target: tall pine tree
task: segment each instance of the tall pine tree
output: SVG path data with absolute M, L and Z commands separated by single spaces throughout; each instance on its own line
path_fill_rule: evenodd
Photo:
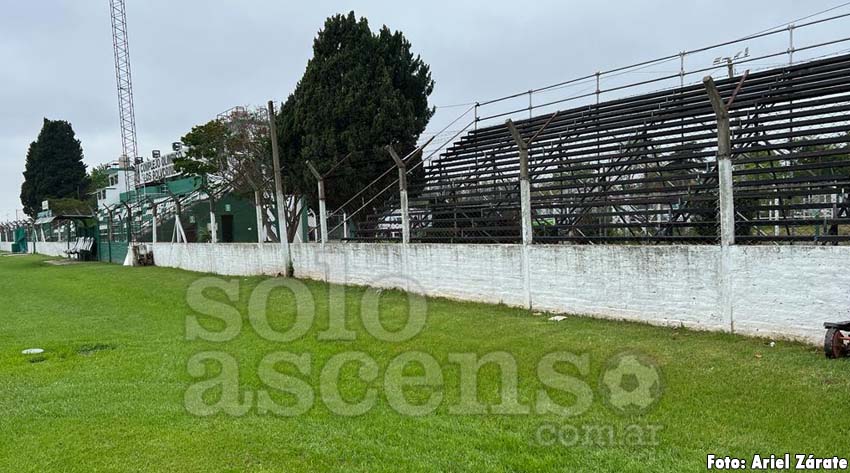
M 86 166 L 83 162 L 83 152 L 80 141 L 76 137 L 70 122 L 59 120 L 54 121 L 45 119 L 37 140 L 31 143 L 27 153 L 23 184 L 21 190 L 21 200 L 26 214 L 34 218 L 40 210 L 42 201 L 53 198 L 57 199 L 64 198 L 84 200 L 88 182 Z

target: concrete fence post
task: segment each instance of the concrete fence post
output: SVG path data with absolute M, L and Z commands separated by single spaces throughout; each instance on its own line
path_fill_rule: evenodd
M 214 244 L 218 243 L 217 230 L 217 223 L 215 209 L 215 205 L 216 205 L 214 197 L 210 193 L 209 198 L 209 204 L 210 226 L 210 242 Z
M 735 333 L 734 304 L 732 277 L 734 270 L 734 259 L 732 253 L 732 247 L 735 243 L 735 219 L 731 154 L 731 134 L 729 114 L 729 107 L 742 86 L 747 74 L 745 74 L 728 103 L 724 103 L 713 80 L 710 76 L 705 77 L 703 81 L 713 109 L 716 115 L 718 135 L 717 154 L 717 162 L 719 186 L 720 252 L 719 268 L 720 272 L 720 312 L 731 333 Z
M 728 107 L 723 101 L 712 78 L 708 75 L 703 81 L 716 116 L 718 140 L 717 149 L 717 162 L 719 185 L 719 206 L 720 234 L 721 246 L 735 245 L 735 216 L 732 171 L 731 154 L 731 134 Z
M 408 201 L 407 168 L 403 159 L 399 156 L 391 145 L 387 145 L 385 148 L 395 162 L 399 172 L 400 207 L 402 220 L 402 243 L 407 245 L 410 241 L 410 225 Z
M 254 193 L 255 207 L 258 243 L 262 245 L 265 241 L 264 229 L 263 212 L 262 198 L 261 191 L 255 189 Z
M 527 309 L 532 310 L 533 304 L 531 291 L 530 251 L 533 240 L 532 211 L 530 196 L 529 148 L 537 138 L 552 122 L 559 115 L 556 111 L 528 141 L 523 138 L 511 119 L 506 120 L 506 124 L 519 150 L 520 172 L 521 227 L 522 233 L 522 244 L 521 253 L 524 288 L 524 302 Z
M 530 199 L 529 151 L 529 149 L 538 137 L 553 121 L 558 116 L 558 112 L 554 112 L 550 117 L 536 132 L 530 139 L 524 140 L 511 119 L 506 120 L 506 124 L 511 134 L 519 149 L 520 171 L 521 224 L 522 226 L 522 240 L 524 245 L 529 245 L 533 243 L 532 210 Z
M 318 190 L 319 209 L 318 214 L 320 226 L 321 240 L 321 244 L 326 244 L 328 240 L 327 213 L 326 206 L 325 180 L 321 173 L 320 174 L 311 161 L 306 162 L 309 170 L 317 180 Z
M 151 239 L 152 243 L 154 244 L 158 243 L 158 207 L 156 202 L 152 199 L 149 200 L 151 207 L 152 219 L 151 234 L 152 232 Z
M 510 118 L 506 123 L 519 149 L 520 177 L 521 225 L 522 239 L 523 245 L 529 245 L 533 243 L 533 237 L 531 213 L 530 192 L 530 184 L 528 166 L 528 147 L 530 143 L 526 142 L 521 136 Z
M 292 263 L 286 216 L 287 202 L 283 191 L 282 174 L 282 170 L 280 162 L 278 136 L 276 126 L 276 117 L 274 101 L 270 100 L 268 103 L 268 115 L 272 148 L 272 152 L 274 176 L 276 209 L 276 213 L 278 224 L 279 240 L 283 249 L 284 253 L 285 268 L 284 275 L 289 278 L 292 274 Z
M 133 241 L 133 231 L 132 227 L 133 221 L 133 215 L 132 208 L 129 203 L 125 202 L 123 204 L 127 211 L 127 217 L 126 221 L 127 227 L 127 234 L 128 241 L 131 245 Z

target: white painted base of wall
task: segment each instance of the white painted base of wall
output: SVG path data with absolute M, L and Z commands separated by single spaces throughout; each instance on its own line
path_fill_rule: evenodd
M 265 244 L 251 243 L 226 243 L 208 244 L 194 243 L 190 244 L 182 243 L 157 243 L 148 245 L 153 247 L 155 265 L 160 266 L 178 268 L 192 271 L 232 276 L 241 276 L 264 275 L 276 276 L 284 272 L 285 267 L 283 251 L 279 245 L 269 243 Z
M 425 295 L 525 307 L 529 299 L 533 310 L 639 321 L 659 325 L 674 325 L 768 337 L 791 338 L 820 344 L 823 336 L 822 322 L 850 319 L 850 247 L 780 246 L 613 246 L 534 245 L 528 248 L 528 271 L 523 271 L 523 245 L 379 244 L 292 244 L 292 263 L 296 277 L 346 284 L 404 289 Z M 277 275 L 285 272 L 282 248 L 275 244 L 155 244 L 154 251 L 156 265 L 232 276 Z M 723 270 L 728 272 L 728 283 L 723 285 Z
M 0 242 L 0 251 L 9 252 L 13 251 L 12 250 L 12 242 Z
M 70 249 L 69 242 L 28 242 L 28 251 L 33 253 L 33 248 L 36 253 L 48 256 L 67 256 L 64 252 Z

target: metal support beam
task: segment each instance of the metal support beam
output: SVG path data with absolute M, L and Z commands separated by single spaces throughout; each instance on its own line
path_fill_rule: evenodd
M 182 224 L 182 204 L 179 197 L 168 189 L 165 189 L 174 202 L 175 204 L 175 221 L 174 230 L 172 234 L 172 242 L 183 243 L 188 243 Z
M 306 163 L 310 171 L 317 180 L 318 184 L 318 190 L 319 208 L 318 215 L 320 224 L 321 240 L 321 244 L 326 244 L 328 240 L 327 213 L 326 206 L 325 183 L 324 176 L 318 172 L 312 162 L 308 161 Z
M 106 206 L 107 216 L 108 219 L 107 224 L 107 239 L 108 237 L 107 245 L 108 259 L 111 264 L 112 260 L 112 252 L 113 230 L 113 208 Z
M 731 133 L 728 107 L 723 101 L 712 78 L 708 75 L 703 81 L 716 116 L 718 141 L 717 161 L 719 184 L 719 213 L 721 246 L 735 245 L 735 217 L 733 187 L 731 155 Z
M 400 203 L 402 222 L 402 243 L 407 245 L 410 241 L 410 226 L 407 187 L 407 167 L 403 159 L 399 156 L 391 145 L 387 145 L 385 148 L 395 162 L 399 173 L 399 181 Z

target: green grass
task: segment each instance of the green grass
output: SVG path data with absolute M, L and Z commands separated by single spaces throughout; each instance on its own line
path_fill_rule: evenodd
M 359 302 L 366 288 L 346 289 L 347 319 L 358 337 L 352 341 L 317 341 L 317 334 L 328 326 L 327 285 L 306 282 L 316 301 L 316 322 L 306 336 L 291 342 L 272 342 L 259 337 L 246 322 L 248 294 L 263 278 L 239 278 L 241 298 L 235 305 L 246 319 L 240 336 L 225 343 L 186 340 L 186 287 L 203 275 L 162 268 L 130 268 L 101 264 L 51 266 L 42 257 L 0 257 L 0 471 L 179 471 L 183 472 L 262 471 L 430 472 L 442 471 L 705 471 L 706 453 L 748 458 L 753 454 L 810 453 L 826 456 L 850 454 L 850 363 L 826 360 L 816 348 L 781 341 L 771 348 L 766 340 L 574 317 L 557 324 L 519 309 L 429 298 L 427 324 L 421 334 L 406 342 L 388 343 L 369 336 L 360 321 Z M 459 367 L 447 361 L 450 353 L 507 352 L 517 360 L 520 402 L 531 406 L 541 386 L 536 365 L 545 354 L 560 351 L 589 356 L 590 372 L 583 376 L 576 368 L 560 364 L 558 369 L 586 383 L 593 391 L 593 402 L 583 415 L 566 419 L 553 415 L 453 415 L 448 410 L 459 402 Z M 293 418 L 259 414 L 255 405 L 246 415 L 198 417 L 187 412 L 183 400 L 188 387 L 199 380 L 190 376 L 186 365 L 193 355 L 207 351 L 224 352 L 238 361 L 241 392 L 264 390 L 257 367 L 265 355 L 281 351 L 312 355 L 312 373 L 302 377 L 316 390 L 316 403 L 307 413 Z M 636 352 L 654 359 L 663 375 L 664 390 L 657 407 L 642 415 L 623 416 L 604 405 L 599 384 L 607 359 L 621 352 Z M 383 374 L 391 359 L 407 351 L 423 351 L 438 360 L 445 381 L 441 388 L 415 388 L 405 391 L 412 402 L 422 401 L 435 391 L 444 395 L 435 413 L 421 417 L 403 416 L 391 408 L 384 394 Z M 381 375 L 371 382 L 361 381 L 352 365 L 342 371 L 340 389 L 347 400 L 358 400 L 369 387 L 378 390 L 377 405 L 361 417 L 334 415 L 320 400 L 319 382 L 322 366 L 336 353 L 363 351 L 377 361 Z M 618 434 L 631 425 L 661 426 L 656 445 L 640 445 L 617 436 L 618 444 L 540 445 L 534 438 L 539 425 L 564 425 L 609 427 Z M 404 293 L 384 291 L 380 311 L 387 327 L 401 327 L 406 317 Z M 271 325 L 281 330 L 294 319 L 293 299 L 279 290 L 270 301 Z M 483 403 L 495 403 L 499 387 L 498 369 L 488 364 L 479 374 L 478 391 Z M 553 398 L 566 406 L 575 400 L 570 394 L 548 389 Z M 45 348 L 44 356 L 26 357 L 20 350 L 33 347 Z M 199 317 L 206 327 L 221 328 L 212 317 Z M 280 391 L 271 395 L 283 405 L 289 397 Z M 214 389 L 204 398 L 213 404 L 218 394 Z M 280 365 L 277 370 L 294 374 L 293 369 Z

